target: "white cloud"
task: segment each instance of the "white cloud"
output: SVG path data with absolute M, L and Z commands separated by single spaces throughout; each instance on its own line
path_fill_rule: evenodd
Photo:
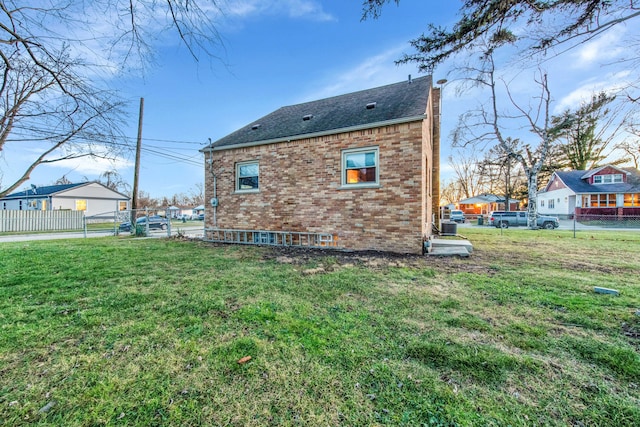
M 323 98 L 381 86 L 388 84 L 397 82 L 411 74 L 415 77 L 419 77 L 415 65 L 405 65 L 399 66 L 395 65 L 394 61 L 401 57 L 402 53 L 406 48 L 406 42 L 401 45 L 389 49 L 372 57 L 361 59 L 355 58 L 358 64 L 348 69 L 338 70 L 328 77 L 329 83 L 311 93 L 307 93 L 301 102 Z
M 109 159 L 94 157 L 84 157 L 82 158 L 63 160 L 45 165 L 49 168 L 64 169 L 69 172 L 73 171 L 73 172 L 91 177 L 98 176 L 104 172 L 109 171 L 116 170 L 121 173 L 124 170 L 133 166 L 133 163 L 127 159 L 121 157 L 117 157 L 113 159 Z
M 596 65 L 600 65 L 604 63 L 624 56 L 628 49 L 622 46 L 621 42 L 626 31 L 623 26 L 616 26 L 595 39 L 580 46 L 570 53 L 573 60 L 567 62 L 574 69 L 580 69 Z
M 601 92 L 612 93 L 616 93 L 629 86 L 633 77 L 631 70 L 623 70 L 613 73 L 606 74 L 603 79 L 590 79 L 586 81 L 581 85 L 557 101 L 554 108 L 554 114 L 558 114 L 567 109 L 574 109 L 583 103 L 589 101 L 593 95 Z
M 294 19 L 307 19 L 320 22 L 329 21 L 336 21 L 335 17 L 329 13 L 325 12 L 320 2 L 313 0 L 243 0 L 239 1 L 234 1 L 227 5 L 223 6 L 226 15 L 240 17 L 245 17 L 268 14 L 273 15 L 284 15 Z

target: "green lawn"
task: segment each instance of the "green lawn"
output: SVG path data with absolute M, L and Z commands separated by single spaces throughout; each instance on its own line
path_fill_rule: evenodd
M 640 420 L 640 258 L 640 233 L 603 232 L 574 235 L 561 231 L 501 230 L 475 227 L 464 230 L 476 249 L 471 259 L 404 257 L 287 251 L 253 247 L 217 246 L 183 240 L 110 238 L 1 244 L 0 258 L 0 425 L 105 425 L 362 426 L 537 425 L 632 426 Z M 593 293 L 594 285 L 620 290 L 620 297 Z M 247 363 L 237 361 L 251 355 Z

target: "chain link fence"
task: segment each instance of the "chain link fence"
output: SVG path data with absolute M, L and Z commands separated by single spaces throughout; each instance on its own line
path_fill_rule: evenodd
M 169 209 L 161 209 L 146 209 L 119 211 L 110 211 L 87 216 L 82 211 L 0 211 L 0 237 L 7 238 L 28 237 L 36 234 L 43 238 L 62 238 L 110 236 L 163 237 L 178 236 L 196 238 L 202 238 L 204 234 L 204 219 L 198 215 L 181 215 L 172 217 Z
M 575 215 L 572 220 L 575 229 L 587 228 L 620 229 L 635 229 L 640 231 L 640 216 L 617 216 L 609 215 L 581 214 L 579 215 Z
M 146 209 L 129 210 L 102 214 L 86 218 L 85 233 L 111 231 L 115 235 L 132 235 L 138 237 L 170 237 L 174 236 L 193 237 L 203 237 L 204 222 L 196 216 L 192 217 L 182 216 L 178 218 L 172 217 L 170 209 Z
M 627 233 L 638 233 L 640 236 L 640 215 L 613 215 L 591 214 L 579 214 L 559 219 L 559 227 L 554 229 L 557 231 L 571 231 L 574 237 L 587 232 L 601 232 L 601 236 L 605 236 L 609 233 L 614 239 L 618 237 L 620 232 Z M 469 220 L 459 226 L 463 227 L 480 227 L 494 229 L 498 229 L 500 234 L 508 234 L 511 230 L 526 229 L 526 222 L 523 224 L 518 224 L 511 222 L 508 227 L 501 227 L 499 222 L 491 221 L 490 218 L 480 216 L 475 220 Z M 554 232 L 552 229 L 544 230 L 543 227 L 539 227 L 545 232 Z

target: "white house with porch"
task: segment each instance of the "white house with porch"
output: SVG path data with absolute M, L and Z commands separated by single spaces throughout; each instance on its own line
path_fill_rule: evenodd
M 546 215 L 552 215 L 566 218 L 575 215 L 592 215 L 621 217 L 640 216 L 640 173 L 634 169 L 607 165 L 591 170 L 557 171 L 553 173 L 548 184 L 538 195 L 538 213 Z

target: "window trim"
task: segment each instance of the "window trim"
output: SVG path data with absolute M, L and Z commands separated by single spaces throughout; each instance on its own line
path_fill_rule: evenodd
M 624 183 L 624 179 L 623 174 L 619 173 L 614 174 L 610 174 L 594 175 L 593 180 L 593 185 L 602 185 L 615 184 Z
M 260 190 L 260 166 L 258 160 L 253 160 L 249 161 L 237 162 L 235 168 L 235 193 L 258 193 Z M 258 187 L 249 189 L 240 189 L 240 169 L 242 166 L 253 165 L 254 163 L 258 169 L 258 176 L 257 174 L 258 182 Z
M 340 189 L 374 188 L 380 188 L 380 169 L 379 150 L 379 146 L 369 146 L 367 147 L 363 147 L 341 150 L 341 185 Z M 369 153 L 374 152 L 375 166 L 375 181 L 373 182 L 347 183 L 347 156 L 351 154 Z

